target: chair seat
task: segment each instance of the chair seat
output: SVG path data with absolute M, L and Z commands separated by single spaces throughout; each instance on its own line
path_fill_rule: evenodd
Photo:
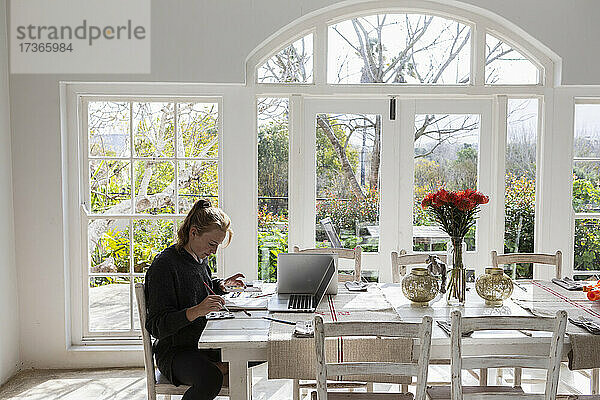
M 327 399 L 330 400 L 413 400 L 415 396 L 411 393 L 387 393 L 365 392 L 333 392 L 327 391 Z M 311 400 L 317 400 L 317 392 L 313 391 L 311 394 Z
M 172 385 L 174 386 L 170 380 L 157 369 L 155 369 L 155 374 L 156 384 L 167 385 Z M 178 387 L 185 386 L 186 388 L 184 391 L 190 386 L 181 385 Z
M 155 386 L 157 394 L 167 394 L 182 395 L 191 387 L 188 385 L 182 385 L 176 386 L 171 383 L 157 368 L 155 371 L 156 384 Z M 221 396 L 229 396 L 228 375 L 224 377 L 223 386 L 219 394 Z
M 600 400 L 600 395 L 570 395 L 566 398 L 569 400 Z
M 495 393 L 525 394 L 521 387 L 499 386 L 463 386 L 463 394 Z M 451 399 L 451 386 L 430 386 L 425 390 L 429 399 L 434 400 Z
M 341 381 L 327 381 L 327 387 L 331 389 L 350 388 L 363 388 L 367 386 L 367 382 Z M 303 389 L 311 389 L 316 388 L 316 381 L 311 381 L 309 382 L 300 382 L 298 386 Z

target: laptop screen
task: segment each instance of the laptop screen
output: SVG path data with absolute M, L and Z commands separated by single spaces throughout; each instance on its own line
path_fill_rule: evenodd
M 324 295 L 335 272 L 336 271 L 334 259 L 332 259 L 328 265 L 326 269 L 325 273 L 313 297 L 313 307 L 316 308 Z

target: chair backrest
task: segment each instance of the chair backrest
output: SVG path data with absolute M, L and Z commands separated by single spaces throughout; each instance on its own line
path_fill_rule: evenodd
M 558 386 L 561 358 L 566 326 L 567 313 L 562 310 L 557 312 L 554 318 L 539 317 L 509 316 L 462 317 L 460 311 L 454 310 L 451 314 L 451 400 L 470 399 L 470 395 L 462 392 L 462 369 L 470 370 L 484 368 L 498 368 L 513 367 L 543 369 L 547 369 L 545 391 L 543 395 L 508 393 L 501 393 L 497 398 L 502 398 L 555 399 Z M 553 332 L 549 348 L 549 354 L 539 355 L 539 349 L 524 344 L 519 350 L 518 354 L 497 354 L 495 346 L 478 346 L 477 356 L 462 356 L 462 334 L 480 330 L 520 330 Z M 470 342 L 476 342 L 476 338 L 470 338 Z M 495 397 L 491 396 L 486 399 Z
M 301 249 L 297 246 L 293 246 L 293 252 L 296 252 L 312 254 L 319 254 L 336 255 L 340 258 L 347 259 L 353 259 L 355 262 L 352 278 L 345 274 L 338 274 L 338 281 L 342 282 L 352 280 L 357 281 L 361 281 L 361 278 L 362 247 L 358 246 L 353 249 L 331 248 L 317 248 Z
M 531 263 L 549 265 L 555 266 L 556 278 L 561 279 L 562 275 L 562 253 L 559 249 L 555 254 L 533 253 L 525 253 L 499 254 L 495 251 L 491 251 L 492 264 L 495 268 L 499 265 L 518 263 Z M 513 280 L 517 277 L 513 272 Z
M 148 395 L 150 399 L 156 399 L 156 387 L 155 368 L 153 356 L 152 343 L 150 334 L 145 326 L 146 324 L 147 314 L 145 294 L 143 283 L 136 283 L 135 288 L 135 292 L 137 303 L 140 321 L 143 342 L 144 358 L 144 364 L 146 375 Z
M 397 252 L 391 252 L 392 274 L 392 283 L 399 283 L 401 279 L 406 273 L 406 267 L 410 265 L 420 265 L 427 264 L 427 259 L 431 254 L 427 253 L 413 254 L 407 254 L 406 250 L 402 249 L 399 253 Z M 434 254 L 439 257 L 442 262 L 446 263 L 447 259 L 446 254 Z
M 384 322 L 380 321 L 372 322 L 363 321 L 359 322 L 342 322 L 324 323 L 322 317 L 316 315 L 314 321 L 316 364 L 317 392 L 319 400 L 327 400 L 327 376 L 369 375 L 416 376 L 417 380 L 415 400 L 425 400 L 425 394 L 429 361 L 431 345 L 432 318 L 428 316 L 424 317 L 421 323 L 397 322 Z M 417 361 L 408 363 L 368 362 L 353 362 L 327 363 L 325 357 L 325 339 L 329 337 L 353 337 L 351 336 L 372 337 L 392 337 L 412 339 L 420 339 L 419 356 Z
M 342 248 L 341 241 L 335 229 L 333 222 L 330 217 L 326 217 L 326 218 L 319 220 L 333 248 Z

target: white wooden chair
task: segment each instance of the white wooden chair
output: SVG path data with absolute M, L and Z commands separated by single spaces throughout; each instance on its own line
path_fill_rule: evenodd
M 171 395 L 182 395 L 191 387 L 186 385 L 175 386 L 155 368 L 152 347 L 151 335 L 145 327 L 147 316 L 146 301 L 143 283 L 136 283 L 135 288 L 135 292 L 139 314 L 142 334 L 144 354 L 144 365 L 146 374 L 148 398 L 150 400 L 156 400 L 158 394 L 166 396 L 167 400 L 171 400 Z M 219 396 L 228 396 L 229 390 L 224 386 L 220 391 Z
M 415 254 L 407 254 L 406 250 L 402 249 L 399 253 L 397 252 L 391 252 L 392 278 L 392 283 L 400 283 L 402 278 L 406 273 L 406 267 L 412 265 L 422 265 L 427 264 L 427 259 L 431 254 L 427 253 Z M 442 262 L 446 263 L 446 254 L 436 254 Z
M 430 255 L 434 254 L 438 256 L 442 262 L 447 263 L 447 257 L 445 254 L 431 253 L 425 253 L 407 254 L 406 249 L 401 249 L 400 252 L 391 252 L 392 276 L 392 283 L 401 283 L 402 277 L 406 275 L 407 269 L 408 266 L 419 265 L 423 265 L 427 264 L 427 260 Z M 449 363 L 445 360 L 430 360 L 430 365 L 448 365 Z M 430 385 L 450 385 L 449 376 L 447 380 L 441 381 L 429 382 Z M 481 377 L 470 371 L 477 380 Z M 408 388 L 403 386 L 403 392 Z
M 425 400 L 425 394 L 431 344 L 432 318 L 428 316 L 424 317 L 421 323 L 395 322 L 344 322 L 324 323 L 322 318 L 317 315 L 314 320 L 316 360 L 316 368 L 317 390 L 311 393 L 312 400 L 349 400 L 354 398 L 368 400 L 383 400 L 387 399 L 402 400 L 412 400 L 414 396 L 410 393 L 376 393 L 354 392 L 327 392 L 327 376 L 370 375 L 401 376 L 417 376 L 415 400 Z M 419 351 L 417 360 L 409 363 L 363 362 L 353 362 L 327 363 L 325 359 L 325 339 L 332 337 L 351 337 L 361 336 L 392 337 L 414 339 L 419 339 Z
M 298 252 L 312 254 L 317 254 L 338 255 L 339 258 L 346 259 L 354 259 L 354 272 L 352 276 L 345 274 L 338 274 L 338 281 L 342 282 L 354 280 L 355 281 L 360 281 L 361 279 L 362 246 L 358 246 L 354 249 L 336 248 L 317 248 L 301 249 L 297 246 L 293 246 L 293 251 Z
M 467 399 L 509 399 L 552 400 L 556 398 L 559 379 L 561 357 L 566 327 L 567 315 L 565 311 L 557 311 L 555 318 L 511 316 L 475 317 L 462 317 L 460 311 L 456 310 L 451 313 L 452 324 L 451 333 L 451 363 L 452 379 L 451 388 L 443 387 L 431 387 L 426 390 L 428 395 L 431 400 L 444 399 L 458 400 Z M 548 354 L 539 355 L 539 350 L 524 344 L 519 354 L 499 355 L 491 350 L 491 354 L 484 354 L 486 349 L 490 350 L 493 346 L 480 346 L 475 355 L 464 356 L 462 346 L 463 339 L 462 335 L 467 332 L 475 332 L 483 330 L 520 330 L 552 332 Z M 534 394 L 524 393 L 521 387 L 495 386 L 478 386 L 462 387 L 462 369 L 492 368 L 511 367 L 546 369 L 545 394 Z M 477 343 L 476 337 L 467 340 Z
M 299 246 L 293 246 L 293 252 L 298 252 L 312 254 L 319 254 L 336 255 L 340 258 L 354 260 L 354 271 L 352 275 L 338 273 L 338 282 L 353 281 L 361 281 L 362 246 L 358 246 L 354 249 L 334 248 L 318 248 L 300 249 Z M 293 400 L 297 400 L 302 397 L 302 390 L 316 388 L 316 382 L 300 382 L 300 380 L 295 379 L 293 382 Z M 352 390 L 356 388 L 366 387 L 368 392 L 372 392 L 373 383 L 357 382 L 337 382 L 333 385 L 337 388 L 349 389 Z
M 560 280 L 562 271 L 562 253 L 559 249 L 555 254 L 533 253 L 525 253 L 499 254 L 495 251 L 491 251 L 492 267 L 497 267 L 501 265 L 517 263 L 532 263 L 537 264 L 550 265 L 555 267 L 555 276 Z M 514 271 L 516 271 L 516 266 L 513 272 L 513 279 L 517 279 Z
M 562 253 L 559 249 L 555 254 L 535 253 L 523 253 L 499 254 L 495 251 L 491 251 L 491 259 L 493 267 L 497 267 L 503 265 L 522 263 L 542 264 L 545 265 L 554 266 L 556 278 L 560 279 L 562 275 Z M 514 386 L 520 386 L 522 381 L 522 368 L 515 368 L 514 373 Z M 512 279 L 516 279 L 516 265 L 514 266 Z M 501 372 L 498 373 L 501 380 Z

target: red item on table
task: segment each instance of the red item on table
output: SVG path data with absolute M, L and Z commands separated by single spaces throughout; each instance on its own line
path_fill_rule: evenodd
M 600 290 L 591 290 L 587 292 L 587 298 L 592 301 L 600 300 Z

